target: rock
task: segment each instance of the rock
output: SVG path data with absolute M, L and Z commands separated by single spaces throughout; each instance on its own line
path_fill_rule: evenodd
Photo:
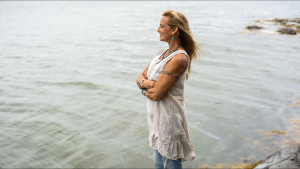
M 297 33 L 300 34 L 300 18 L 287 19 L 281 18 L 273 18 L 275 19 L 263 20 L 255 20 L 255 23 L 251 23 L 254 25 L 246 26 L 245 29 L 252 30 L 258 30 L 263 29 L 266 30 L 261 32 L 269 33 L 274 33 L 274 31 L 281 33 L 279 34 L 297 35 Z M 258 26 L 258 25 L 262 25 L 262 26 Z M 273 29 L 277 29 L 277 31 L 275 30 Z M 272 25 L 269 24 L 272 23 Z M 265 27 L 262 27 L 263 25 Z
M 298 169 L 300 168 L 300 143 L 299 143 L 295 145 L 281 150 L 276 152 L 264 160 L 259 163 L 261 164 L 256 165 L 254 169 L 279 169 L 277 168 L 284 169 L 282 168 L 287 169 L 293 168 Z
M 300 24 L 300 18 L 295 18 L 291 20 L 291 22 L 295 22 Z
M 286 34 L 295 35 L 297 34 L 296 31 L 292 30 L 294 29 L 288 28 L 283 28 L 276 31 L 282 34 Z
M 264 29 L 265 28 L 255 25 L 251 25 L 253 26 L 248 26 L 245 28 L 252 30 Z
M 288 23 L 287 22 L 290 20 L 286 19 L 281 19 L 275 18 L 274 21 L 284 25 Z

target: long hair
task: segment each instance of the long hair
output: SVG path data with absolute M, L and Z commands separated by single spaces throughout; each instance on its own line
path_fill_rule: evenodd
M 179 38 L 183 47 L 184 47 L 186 51 L 190 58 L 189 68 L 188 69 L 188 75 L 190 75 L 191 71 L 191 63 L 192 61 L 196 61 L 199 56 L 200 58 L 200 49 L 197 42 L 195 41 L 194 41 L 189 25 L 187 18 L 181 13 L 173 10 L 166 10 L 162 15 L 162 16 L 166 16 L 170 18 L 168 24 L 171 28 L 178 27 L 179 33 Z

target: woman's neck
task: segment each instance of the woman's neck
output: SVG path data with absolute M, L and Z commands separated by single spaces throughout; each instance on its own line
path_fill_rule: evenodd
M 172 41 L 168 43 L 169 47 L 169 52 L 175 49 L 181 44 L 180 40 L 175 40 L 177 41 L 170 40 Z

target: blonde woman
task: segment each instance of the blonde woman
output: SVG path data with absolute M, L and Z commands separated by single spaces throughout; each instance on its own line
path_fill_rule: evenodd
M 136 82 L 142 93 L 147 99 L 147 108 L 150 146 L 153 150 L 154 160 L 156 169 L 171 168 L 182 168 L 181 162 L 188 160 L 194 161 L 195 153 L 189 137 L 185 113 L 184 90 L 184 82 L 190 73 L 191 61 L 196 60 L 199 55 L 199 48 L 196 42 L 194 41 L 190 30 L 188 21 L 182 13 L 171 10 L 167 10 L 162 15 L 159 27 L 157 31 L 160 35 L 160 41 L 168 42 L 169 48 L 159 51 L 147 67 L 138 77 Z

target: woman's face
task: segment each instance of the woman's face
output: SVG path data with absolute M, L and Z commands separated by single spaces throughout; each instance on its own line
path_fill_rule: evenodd
M 160 35 L 160 41 L 167 41 L 171 40 L 172 35 L 171 34 L 172 31 L 169 25 L 167 24 L 169 20 L 169 17 L 165 16 L 162 16 L 160 23 L 160 25 L 158 29 L 157 30 L 157 31 Z

